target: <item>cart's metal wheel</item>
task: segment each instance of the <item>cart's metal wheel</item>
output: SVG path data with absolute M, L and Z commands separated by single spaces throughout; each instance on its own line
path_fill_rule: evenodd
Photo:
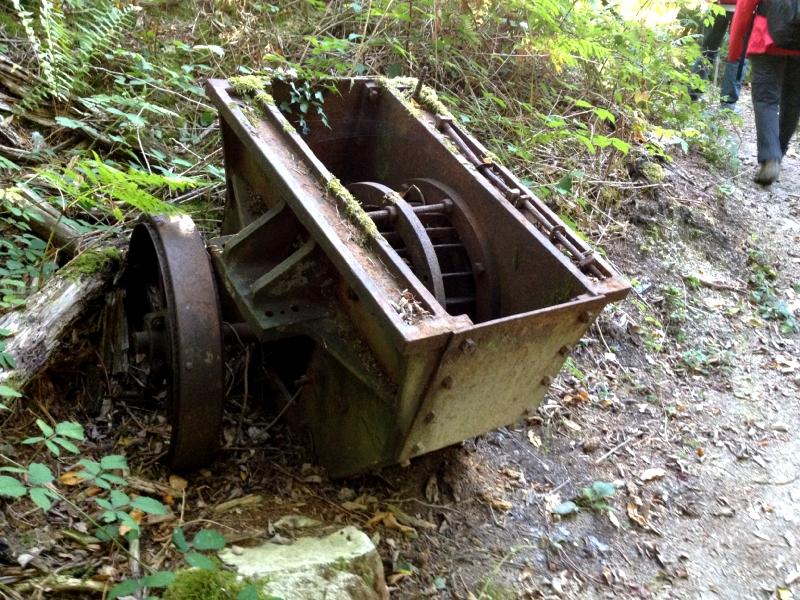
M 132 371 L 137 372 L 146 394 L 155 398 L 165 394 L 171 430 L 168 463 L 177 470 L 196 468 L 212 461 L 219 444 L 224 396 L 223 345 L 220 311 L 213 272 L 202 237 L 189 217 L 178 217 L 155 217 L 136 226 L 131 237 L 125 281 L 125 305 L 130 339 Z

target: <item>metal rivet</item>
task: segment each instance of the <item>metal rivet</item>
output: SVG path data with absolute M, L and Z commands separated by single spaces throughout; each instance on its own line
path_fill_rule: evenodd
M 463 353 L 470 354 L 474 353 L 477 347 L 477 343 L 471 338 L 467 338 L 460 344 L 460 349 Z
M 584 311 L 579 317 L 580 322 L 588 323 L 591 321 L 594 315 L 591 311 Z
M 435 419 L 435 413 L 433 412 L 428 412 L 425 417 L 424 421 L 426 422 L 424 423 L 432 423 Z
M 544 376 L 541 380 L 541 384 L 544 386 L 548 386 L 552 383 L 553 379 L 551 376 L 547 375 L 548 376 Z
M 454 381 L 452 377 L 453 376 L 447 376 L 442 379 L 441 383 L 441 387 L 445 389 L 450 389 L 453 387 Z
M 418 454 L 423 452 L 424 448 L 423 444 L 417 443 L 412 448 L 412 453 L 414 454 Z

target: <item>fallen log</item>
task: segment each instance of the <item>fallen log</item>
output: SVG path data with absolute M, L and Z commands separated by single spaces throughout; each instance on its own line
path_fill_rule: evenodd
M 73 326 L 89 306 L 97 299 L 110 283 L 119 266 L 122 254 L 114 245 L 82 252 L 63 267 L 37 292 L 31 295 L 23 308 L 0 317 L 0 328 L 9 331 L 10 335 L 4 338 L 6 345 L 4 352 L 13 357 L 17 367 L 12 370 L 0 370 L 0 384 L 10 385 L 21 390 L 41 371 L 47 366 L 65 335 L 73 331 Z

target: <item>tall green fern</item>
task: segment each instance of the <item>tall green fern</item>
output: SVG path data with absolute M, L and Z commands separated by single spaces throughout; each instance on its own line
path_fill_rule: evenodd
M 40 169 L 38 175 L 58 191 L 63 200 L 68 204 L 76 203 L 87 212 L 100 210 L 120 221 L 124 220 L 123 204 L 145 214 L 173 214 L 181 212 L 177 207 L 163 200 L 156 195 L 160 190 L 179 191 L 198 186 L 197 179 L 169 174 L 150 173 L 131 167 L 126 170 L 122 170 L 110 161 L 103 161 L 95 154 L 93 158 L 80 160 L 73 166 L 58 170 L 50 169 Z
M 66 104 L 72 100 L 73 96 L 88 90 L 87 77 L 93 61 L 100 55 L 114 46 L 121 32 L 130 25 L 136 8 L 132 6 L 118 8 L 112 0 L 95 0 L 78 10 L 66 13 L 61 7 L 50 0 L 36 0 L 37 4 L 31 11 L 25 8 L 20 0 L 10 0 L 15 13 L 36 56 L 41 84 L 35 87 L 19 106 L 23 110 L 31 110 L 49 100 Z M 63 5 L 70 9 L 70 1 L 66 0 Z

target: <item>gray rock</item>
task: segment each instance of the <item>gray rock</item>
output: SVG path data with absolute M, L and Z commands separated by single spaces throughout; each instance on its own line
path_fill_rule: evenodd
M 353 527 L 347 526 L 331 533 L 300 537 L 288 544 L 265 543 L 259 546 L 246 548 L 226 549 L 218 554 L 225 563 L 235 568 L 241 576 L 263 577 L 266 581 L 264 590 L 267 595 L 277 596 L 283 600 L 306 600 L 312 598 L 324 598 L 328 600 L 387 600 L 389 596 L 385 581 L 381 560 L 374 545 L 367 535 Z

